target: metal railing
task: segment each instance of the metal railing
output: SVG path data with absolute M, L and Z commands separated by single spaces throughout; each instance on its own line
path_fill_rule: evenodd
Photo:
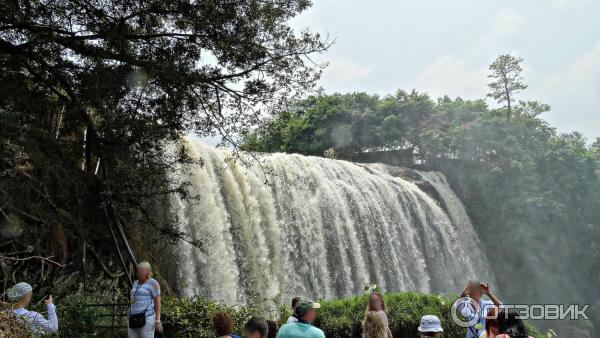
M 98 329 L 108 329 L 112 330 L 117 329 L 123 329 L 127 328 L 127 322 L 129 303 L 100 303 L 98 304 L 84 304 L 83 307 L 104 308 L 108 310 L 107 312 L 96 313 L 92 316 L 96 319 L 94 322 L 93 328 Z M 104 320 L 109 319 L 111 320 Z

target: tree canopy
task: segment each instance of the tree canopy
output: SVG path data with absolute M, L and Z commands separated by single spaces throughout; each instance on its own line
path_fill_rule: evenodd
M 96 226 L 105 222 L 99 208 L 108 199 L 112 200 L 129 224 L 154 225 L 146 211 L 156 197 L 172 193 L 186 194 L 185 182 L 176 186 L 168 174 L 179 164 L 192 161 L 186 153 L 182 136 L 190 132 L 200 135 L 219 135 L 225 143 L 236 146 L 235 134 L 255 124 L 259 116 L 314 88 L 322 68 L 310 60 L 310 54 L 323 52 L 329 45 L 328 40 L 308 31 L 298 32 L 289 26 L 288 21 L 312 4 L 306 0 L 183 1 L 87 0 L 83 1 L 51 0 L 13 0 L 0 3 L 0 101 L 1 199 L 0 208 L 10 213 L 1 222 L 15 222 L 18 216 L 35 227 L 42 226 L 68 228 L 67 239 L 87 233 L 103 232 Z M 154 224 L 164 231 L 171 227 Z
M 299 153 L 322 156 L 327 149 L 333 148 L 340 158 L 351 159 L 355 153 L 382 150 L 406 150 L 428 156 L 426 144 L 443 148 L 449 157 L 452 150 L 449 140 L 443 140 L 434 135 L 436 131 L 426 126 L 447 130 L 461 124 L 473 121 L 481 114 L 487 110 L 487 105 L 482 100 L 468 101 L 446 97 L 434 101 L 425 94 L 399 90 L 392 95 L 381 97 L 364 93 L 338 94 L 311 97 L 296 103 L 291 110 L 281 112 L 264 127 L 246 134 L 244 149 L 267 152 L 279 151 Z M 425 128 L 429 134 L 423 135 Z

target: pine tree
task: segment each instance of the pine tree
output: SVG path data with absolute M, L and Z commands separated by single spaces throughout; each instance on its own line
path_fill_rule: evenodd
M 522 58 L 513 56 L 508 54 L 501 55 L 488 67 L 491 72 L 487 77 L 493 79 L 488 85 L 492 91 L 486 95 L 492 98 L 499 103 L 506 103 L 507 111 L 507 119 L 511 118 L 512 110 L 512 103 L 514 100 L 514 95 L 520 91 L 528 87 L 523 82 L 521 74 L 522 70 L 520 64 L 523 60 Z

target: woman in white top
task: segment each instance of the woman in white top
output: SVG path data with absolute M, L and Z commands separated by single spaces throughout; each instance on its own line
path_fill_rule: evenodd
M 45 319 L 43 315 L 37 312 L 26 310 L 27 306 L 31 303 L 32 297 L 32 288 L 28 283 L 20 282 L 7 291 L 7 296 L 10 301 L 14 303 L 13 308 L 13 312 L 21 322 L 23 322 L 32 333 L 37 336 L 42 335 L 50 335 L 56 333 L 58 330 L 58 319 L 56 313 L 56 309 L 51 295 L 44 301 L 46 305 L 48 315 L 48 319 Z

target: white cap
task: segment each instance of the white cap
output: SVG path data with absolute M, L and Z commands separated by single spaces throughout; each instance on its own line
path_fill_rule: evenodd
M 420 326 L 418 327 L 418 331 L 421 332 L 443 332 L 440 319 L 437 316 L 433 315 L 426 315 L 421 318 Z

